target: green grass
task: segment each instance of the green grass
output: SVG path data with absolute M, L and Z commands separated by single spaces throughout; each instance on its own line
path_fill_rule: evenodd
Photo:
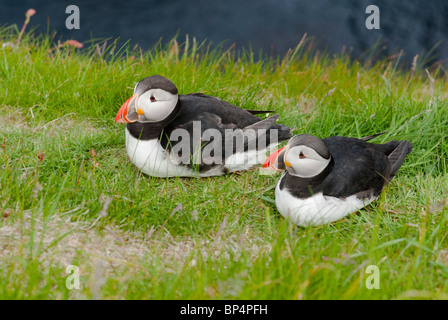
M 411 71 L 402 70 L 397 59 L 362 64 L 346 55 L 329 56 L 310 50 L 306 41 L 280 59 L 261 59 L 249 51 L 238 52 L 224 48 L 211 49 L 190 39 L 180 44 L 173 40 L 167 47 L 159 45 L 148 51 L 91 43 L 81 50 L 70 48 L 53 49 L 49 36 L 26 33 L 18 46 L 5 46 L 0 52 L 0 299 L 441 299 L 448 299 L 448 212 L 446 205 L 448 194 L 448 122 L 447 83 L 440 69 L 429 69 L 431 79 L 419 62 Z M 243 108 L 277 110 L 282 123 L 296 128 L 294 133 L 309 133 L 321 137 L 340 135 L 358 137 L 388 131 L 374 142 L 406 138 L 414 143 L 414 149 L 393 181 L 375 203 L 341 221 L 320 227 L 304 228 L 292 225 L 277 212 L 274 202 L 274 188 L 279 176 L 262 176 L 256 170 L 219 177 L 199 179 L 174 178 L 162 179 L 143 175 L 131 165 L 124 148 L 124 126 L 113 123 L 116 112 L 131 94 L 135 83 L 151 74 L 162 74 L 177 84 L 180 93 L 201 92 L 217 96 Z M 68 290 L 66 286 L 66 267 L 71 264 L 80 267 L 81 289 Z M 365 283 L 369 275 L 365 272 L 367 265 L 378 265 L 380 272 L 380 289 L 367 289 Z M 17 40 L 17 30 L 12 27 L 0 28 L 0 45 Z

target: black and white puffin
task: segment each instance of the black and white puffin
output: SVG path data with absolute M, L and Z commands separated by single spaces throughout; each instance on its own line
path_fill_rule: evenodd
M 185 177 L 203 177 L 221 175 L 231 172 L 246 170 L 267 160 L 266 152 L 272 150 L 280 142 L 292 137 L 290 128 L 276 122 L 278 114 L 263 120 L 254 114 L 267 113 L 271 111 L 258 111 L 242 109 L 218 98 L 199 93 L 180 95 L 175 84 L 163 76 L 155 75 L 143 79 L 135 86 L 133 96 L 126 101 L 120 109 L 116 117 L 115 123 L 127 123 L 126 132 L 126 148 L 131 161 L 143 172 L 151 176 L 164 177 L 180 176 Z M 207 146 L 214 150 L 205 155 Z M 239 139 L 242 143 L 233 142 Z
M 402 165 L 406 157 L 412 150 L 412 143 L 405 140 L 401 141 L 390 141 L 384 144 L 377 144 L 366 142 L 379 134 L 360 139 L 339 136 L 320 139 L 312 135 L 302 134 L 292 137 L 287 145 L 270 156 L 265 163 L 264 167 L 284 171 L 276 187 L 275 194 L 275 200 L 278 211 L 286 218 L 290 219 L 294 223 L 301 226 L 323 225 L 338 220 L 364 207 L 379 197 L 385 185 L 390 182 Z

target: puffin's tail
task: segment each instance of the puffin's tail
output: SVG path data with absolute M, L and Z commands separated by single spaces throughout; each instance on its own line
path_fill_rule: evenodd
M 267 137 L 266 135 L 267 142 L 267 146 L 273 143 L 277 144 L 282 141 L 289 140 L 292 136 L 292 129 L 282 124 L 275 123 L 278 119 L 279 115 L 277 114 L 262 120 L 244 128 L 243 129 L 244 132 L 248 129 L 252 129 L 256 131 L 260 129 L 264 129 L 267 130 Z M 276 133 L 277 139 L 273 138 Z M 275 134 L 273 130 L 276 130 Z
M 412 152 L 413 144 L 406 140 L 402 140 L 404 141 L 400 141 L 398 145 L 388 156 L 389 162 L 390 160 L 391 168 L 389 178 L 389 182 L 391 181 L 402 165 L 407 155 L 411 152 Z
M 253 110 L 245 109 L 244 110 L 249 112 L 250 113 L 254 115 L 260 114 L 275 113 L 275 111 L 258 110 Z
M 278 131 L 278 142 L 288 140 L 292 137 L 292 129 L 282 124 L 276 124 L 271 128 L 279 130 Z
M 271 129 L 277 129 L 278 131 L 278 142 L 284 141 L 290 139 L 292 136 L 292 129 L 284 125 L 280 124 L 274 124 Z M 256 110 L 252 110 L 244 109 L 254 115 L 261 114 L 273 113 L 276 111 Z M 279 117 L 276 117 L 276 121 L 277 119 Z M 279 115 L 274 115 L 277 116 Z

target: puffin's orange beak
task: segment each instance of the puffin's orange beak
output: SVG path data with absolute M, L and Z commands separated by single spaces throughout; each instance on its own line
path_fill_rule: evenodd
M 275 164 L 280 153 L 286 147 L 282 147 L 284 148 L 279 149 L 271 154 L 264 163 L 263 166 L 263 168 L 268 168 L 273 170 L 280 171 L 280 170 L 275 167 L 274 164 Z
M 136 106 L 136 102 L 138 98 L 138 95 L 134 95 L 128 99 L 122 106 L 119 110 L 116 117 L 115 122 L 118 123 L 129 123 L 136 122 L 138 119 L 138 114 Z

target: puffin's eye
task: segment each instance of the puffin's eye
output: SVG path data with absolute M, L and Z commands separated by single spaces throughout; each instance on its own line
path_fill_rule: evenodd
M 150 99 L 151 102 L 155 102 L 156 100 L 157 99 L 153 96 L 151 96 Z
M 307 158 L 306 157 L 303 152 L 300 152 L 299 157 L 301 159 Z

